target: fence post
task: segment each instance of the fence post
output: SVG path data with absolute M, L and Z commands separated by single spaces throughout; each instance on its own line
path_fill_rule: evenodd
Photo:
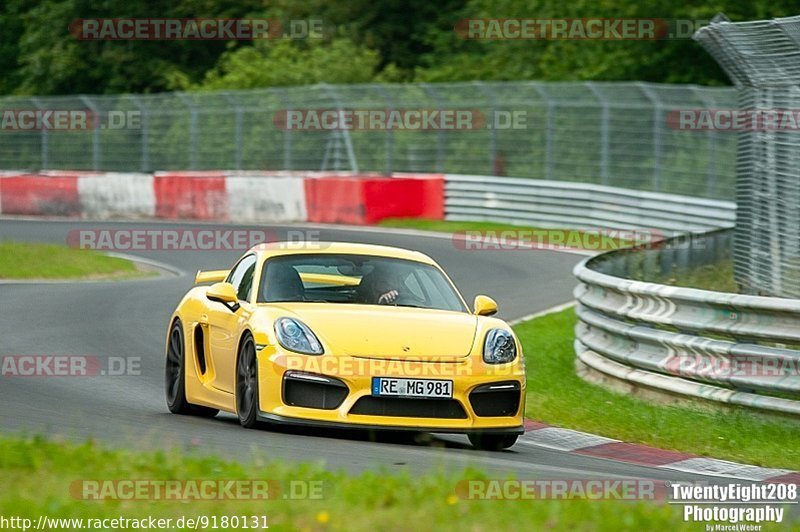
M 283 170 L 293 170 L 293 143 L 292 130 L 287 123 L 283 129 Z M 288 90 L 280 87 L 277 92 L 284 108 L 284 112 L 288 113 L 290 109 L 290 100 L 288 97 Z
M 653 171 L 653 191 L 661 191 L 662 130 L 665 124 L 664 123 L 662 102 L 657 93 L 648 86 L 641 82 L 635 83 L 653 105 L 653 156 L 654 160 Z
M 602 108 L 601 115 L 601 137 L 600 160 L 600 168 L 601 184 L 608 185 L 609 181 L 609 125 L 610 115 L 608 102 L 591 82 L 586 82 L 584 85 L 591 91 L 601 104 Z
M 40 159 L 41 169 L 44 170 L 48 169 L 49 165 L 49 143 L 48 128 L 41 128 L 40 137 Z M 40 110 L 45 110 L 46 108 L 41 105 L 38 98 L 30 98 L 35 107 Z
M 333 133 L 337 135 L 336 140 L 337 144 L 339 138 L 341 138 L 345 146 L 351 171 L 357 173 L 359 172 L 358 164 L 354 152 L 349 131 L 344 128 Z M 338 94 L 333 87 L 327 84 L 322 84 L 321 87 L 326 92 L 336 105 L 336 109 L 340 114 L 340 120 L 344 105 L 342 104 Z
M 189 166 L 191 170 L 197 169 L 197 108 L 191 100 L 185 93 L 177 92 L 176 94 L 184 104 L 188 107 L 190 112 L 189 139 Z
M 545 89 L 537 82 L 531 82 L 534 89 L 539 93 L 546 103 L 547 107 L 546 123 L 545 142 L 545 180 L 554 180 L 553 165 L 553 150 L 555 131 L 555 114 L 556 110 L 555 105 Z
M 442 128 L 436 130 L 436 173 L 444 173 L 444 140 Z M 421 83 L 420 86 L 427 95 L 433 100 L 437 110 L 440 114 L 442 111 L 441 101 L 437 92 L 433 88 L 433 87 L 426 83 Z
M 394 142 L 393 128 L 386 127 L 386 158 L 385 175 L 391 175 L 393 171 L 393 146 Z M 378 93 L 379 93 L 385 98 L 387 105 L 387 111 L 389 115 L 394 111 L 394 103 L 393 98 L 389 92 L 385 90 L 381 84 L 376 84 L 375 87 Z
M 716 128 L 709 128 L 707 131 L 708 153 L 707 170 L 706 174 L 707 178 L 707 196 L 713 199 L 718 187 L 716 182 L 717 178 L 716 151 L 717 137 L 718 134 Z M 714 101 L 709 99 L 698 87 L 692 85 L 691 90 L 703 103 L 709 110 L 717 108 Z
M 490 114 L 487 118 L 487 126 L 489 127 L 490 137 L 489 162 L 489 175 L 495 175 L 495 165 L 497 154 L 497 131 L 495 122 L 495 118 L 497 113 L 496 104 L 493 92 L 487 89 L 483 83 L 475 80 L 472 84 L 477 87 L 480 92 L 487 98 L 490 106 Z
M 92 144 L 92 170 L 100 170 L 100 136 L 102 119 L 99 110 L 86 95 L 80 95 L 79 98 L 91 111 L 95 119 L 95 123 L 93 123 Z
M 238 102 L 238 100 L 227 91 L 223 91 L 222 95 L 228 103 L 232 105 L 234 109 L 234 165 L 236 170 L 241 170 L 242 162 L 242 110 Z
M 149 113 L 147 108 L 142 102 L 139 96 L 132 94 L 130 96 L 134 104 L 141 114 L 141 134 L 140 138 L 141 148 L 140 171 L 143 172 L 150 172 L 149 149 Z

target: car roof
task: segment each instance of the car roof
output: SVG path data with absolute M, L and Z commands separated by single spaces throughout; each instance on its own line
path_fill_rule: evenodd
M 410 260 L 435 265 L 435 261 L 423 253 L 402 248 L 379 245 L 344 242 L 294 242 L 283 241 L 265 243 L 254 246 L 250 251 L 256 252 L 264 259 L 276 256 L 311 253 L 318 254 L 348 254 L 367 255 Z

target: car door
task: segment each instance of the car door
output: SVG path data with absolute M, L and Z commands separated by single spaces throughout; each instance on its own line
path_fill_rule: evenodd
M 234 393 L 236 375 L 235 368 L 240 332 L 252 310 L 249 301 L 253 283 L 253 278 L 257 260 L 254 254 L 244 256 L 231 271 L 226 281 L 234 286 L 239 300 L 240 308 L 234 312 L 224 304 L 217 302 L 209 302 L 206 319 L 209 333 L 209 352 L 215 373 L 215 377 L 211 383 L 214 388 L 229 393 Z

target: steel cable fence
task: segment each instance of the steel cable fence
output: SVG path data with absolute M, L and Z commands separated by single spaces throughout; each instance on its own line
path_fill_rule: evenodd
M 27 129 L 6 124 L 0 130 L 0 169 L 78 169 L 112 171 L 196 170 L 209 169 L 250 170 L 337 170 L 379 172 L 433 172 L 508 176 L 591 183 L 642 190 L 724 199 L 734 198 L 736 137 L 729 133 L 712 129 L 688 131 L 676 126 L 674 112 L 690 109 L 730 108 L 736 105 L 735 89 L 640 83 L 475 82 L 471 83 L 416 84 L 323 85 L 222 92 L 170 93 L 145 95 L 2 98 L 0 104 L 6 118 L 23 110 L 83 110 L 92 117 L 88 128 L 55 128 Z M 328 110 L 344 113 L 378 111 L 389 117 L 393 111 L 406 118 L 411 112 L 473 111 L 470 127 L 459 129 L 443 127 L 367 127 L 363 128 L 287 126 L 286 111 L 308 115 Z
M 798 121 L 800 106 L 800 17 L 740 23 L 731 23 L 721 17 L 696 33 L 696 38 L 717 60 L 738 88 L 738 109 L 751 112 L 761 120 L 752 127 L 744 128 L 738 135 L 736 194 L 737 216 L 734 257 L 737 280 L 745 293 L 800 298 L 800 142 Z

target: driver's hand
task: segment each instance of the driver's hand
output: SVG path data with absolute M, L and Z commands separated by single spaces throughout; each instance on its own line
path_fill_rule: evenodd
M 378 299 L 378 304 L 386 304 L 393 303 L 397 298 L 399 294 L 398 291 L 393 289 L 380 295 Z

